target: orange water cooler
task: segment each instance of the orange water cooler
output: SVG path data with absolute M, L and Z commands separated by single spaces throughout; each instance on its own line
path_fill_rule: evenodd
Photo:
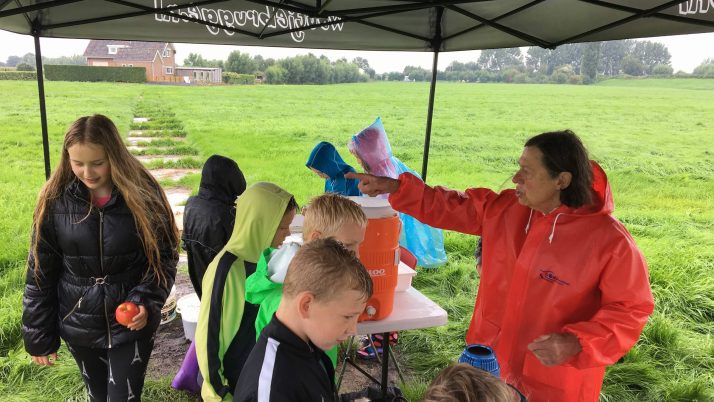
M 399 240 L 401 229 L 401 221 L 395 211 L 391 208 L 386 200 L 362 197 L 349 197 L 360 204 L 368 217 L 368 221 L 364 240 L 359 249 L 359 259 L 369 272 L 373 282 L 373 295 L 368 301 L 365 310 L 359 317 L 359 321 L 376 320 L 384 319 L 392 313 L 398 277 L 398 266 L 400 258 L 399 251 Z

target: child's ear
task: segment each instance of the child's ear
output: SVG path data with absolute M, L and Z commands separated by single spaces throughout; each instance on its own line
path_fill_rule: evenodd
M 301 292 L 298 296 L 298 313 L 301 319 L 305 319 L 309 318 L 310 314 L 310 309 L 315 299 L 313 294 L 309 292 Z
M 316 231 L 311 232 L 308 236 L 308 239 L 305 240 L 310 241 L 318 239 L 322 237 L 322 233 L 321 232 L 316 230 Z

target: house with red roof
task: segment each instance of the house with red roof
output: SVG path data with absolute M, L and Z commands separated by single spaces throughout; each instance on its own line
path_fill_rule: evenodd
M 87 65 L 92 66 L 117 67 L 145 67 L 147 81 L 160 82 L 173 82 L 180 81 L 181 77 L 176 77 L 175 47 L 169 42 L 153 42 L 110 40 L 90 40 L 84 54 L 87 60 Z

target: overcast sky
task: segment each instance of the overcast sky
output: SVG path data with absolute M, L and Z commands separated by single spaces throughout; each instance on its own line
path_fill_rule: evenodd
M 180 65 L 190 52 L 198 53 L 207 59 L 226 59 L 229 53 L 234 50 L 276 59 L 302 54 L 312 53 L 318 56 L 324 54 L 333 61 L 343 56 L 349 60 L 359 56 L 367 59 L 370 65 L 378 73 L 401 71 L 408 65 L 419 66 L 430 69 L 432 64 L 432 54 L 428 52 L 389 52 L 367 51 L 347 51 L 312 49 L 299 49 L 216 45 L 184 44 L 176 43 L 177 61 Z M 714 33 L 648 38 L 644 39 L 660 42 L 667 46 L 672 57 L 671 61 L 675 72 L 681 70 L 689 73 L 705 59 L 710 58 L 714 59 Z M 27 53 L 34 53 L 34 42 L 32 37 L 0 30 L 0 61 L 4 61 L 11 55 L 21 56 Z M 83 53 L 88 41 L 80 39 L 67 39 L 41 38 L 42 55 L 48 57 L 69 56 Z M 454 60 L 462 62 L 477 61 L 479 51 L 465 51 L 463 52 L 446 52 L 439 54 L 439 67 L 441 71 Z

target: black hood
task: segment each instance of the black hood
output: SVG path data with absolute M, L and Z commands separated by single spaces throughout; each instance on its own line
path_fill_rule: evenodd
M 246 181 L 236 162 L 229 158 L 218 155 L 213 155 L 207 159 L 203 167 L 199 191 L 198 196 L 204 198 L 214 198 L 230 204 L 235 203 L 236 198 L 244 192 L 246 188 Z

